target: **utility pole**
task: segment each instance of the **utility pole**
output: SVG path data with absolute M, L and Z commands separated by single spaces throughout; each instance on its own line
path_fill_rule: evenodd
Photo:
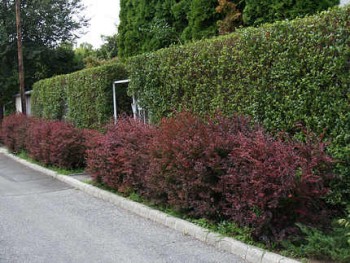
M 26 114 L 26 102 L 25 93 L 24 72 L 23 58 L 22 43 L 22 37 L 21 26 L 20 5 L 20 0 L 16 0 L 15 5 L 16 3 L 16 22 L 17 36 L 18 56 L 18 64 L 19 76 L 20 92 L 21 102 L 22 112 L 25 116 Z

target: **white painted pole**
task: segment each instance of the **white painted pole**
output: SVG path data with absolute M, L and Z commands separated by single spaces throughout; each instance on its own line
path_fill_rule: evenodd
M 114 113 L 114 122 L 116 125 L 117 121 L 117 109 L 116 92 L 116 88 L 117 84 L 128 83 L 131 81 L 128 79 L 125 80 L 114 81 L 113 84 L 113 97 Z
M 113 97 L 114 113 L 114 122 L 116 125 L 117 121 L 117 109 L 116 94 L 116 84 L 114 81 L 113 86 Z

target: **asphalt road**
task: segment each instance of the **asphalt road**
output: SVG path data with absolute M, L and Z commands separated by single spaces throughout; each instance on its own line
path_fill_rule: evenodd
M 52 178 L 25 167 L 0 153 L 0 263 L 7 263 L 38 262 L 67 263 L 97 263 L 122 262 L 139 263 L 177 262 L 181 263 L 194 262 L 226 262 L 239 263 L 245 261 L 229 253 L 222 252 L 190 237 L 127 212 L 111 204 L 86 194 Z

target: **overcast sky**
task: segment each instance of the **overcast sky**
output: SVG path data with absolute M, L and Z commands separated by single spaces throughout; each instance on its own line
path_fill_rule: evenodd
M 117 25 L 119 21 L 120 0 L 82 0 L 82 3 L 87 7 L 85 11 L 86 16 L 90 18 L 90 26 L 86 29 L 87 33 L 77 41 L 78 44 L 85 42 L 92 44 L 97 49 L 102 43 L 100 35 L 111 35 L 117 32 Z
M 340 5 L 350 4 L 350 0 L 340 0 Z M 118 1 L 119 1 L 120 0 L 118 0 Z

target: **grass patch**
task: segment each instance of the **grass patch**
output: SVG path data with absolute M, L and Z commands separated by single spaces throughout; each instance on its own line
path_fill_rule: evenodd
M 86 180 L 82 180 L 83 183 L 93 185 L 93 180 L 89 179 L 84 179 Z
M 29 162 L 35 164 L 42 166 L 53 171 L 59 173 L 57 174 L 68 175 L 82 173 L 84 172 L 84 168 L 76 169 L 67 169 L 54 166 L 47 166 L 33 159 L 24 151 L 20 152 L 21 153 L 16 154 L 16 156 Z
M 94 181 L 91 181 L 90 184 L 101 189 L 124 197 L 135 202 L 143 204 L 147 206 L 165 213 L 171 216 L 185 220 L 216 233 L 218 233 L 224 236 L 234 238 L 243 242 L 247 244 L 253 245 L 261 248 L 266 250 L 266 246 L 260 243 L 254 241 L 251 236 L 251 230 L 248 228 L 244 228 L 240 227 L 232 222 L 224 221 L 219 223 L 211 222 L 203 218 L 197 219 L 191 217 L 172 208 L 167 206 L 157 205 L 144 198 L 138 194 L 134 192 L 130 194 L 124 194 L 117 191 L 101 183 L 98 183 Z

